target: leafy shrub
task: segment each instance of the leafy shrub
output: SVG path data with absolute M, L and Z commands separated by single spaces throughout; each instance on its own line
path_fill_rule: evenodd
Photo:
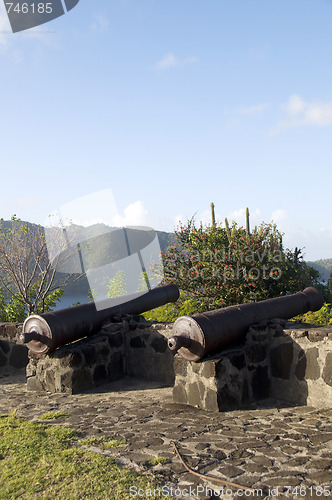
M 291 319 L 293 321 L 304 323 L 310 323 L 316 325 L 327 325 L 332 324 L 332 305 L 328 303 L 325 303 L 322 308 L 318 311 L 314 312 L 310 311 L 302 315 L 299 315 Z

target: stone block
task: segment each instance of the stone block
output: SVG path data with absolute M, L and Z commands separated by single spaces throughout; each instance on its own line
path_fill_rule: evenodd
M 187 394 L 185 388 L 185 386 L 178 383 L 173 388 L 173 401 L 177 403 L 187 404 L 188 403 L 188 399 Z
M 306 351 L 306 363 L 305 378 L 308 379 L 313 380 L 317 380 L 320 376 L 320 368 L 318 362 L 318 358 L 319 352 L 317 347 L 310 349 Z
M 83 357 L 81 353 L 77 350 L 69 351 L 71 350 L 65 350 L 59 355 L 54 355 L 59 359 L 61 359 L 61 365 L 66 368 L 67 367 L 76 368 L 81 366 L 83 362 Z
M 83 347 L 82 345 L 82 353 L 84 357 L 85 364 L 89 366 L 90 366 L 96 363 L 97 361 L 97 355 L 95 347 L 93 345 L 89 344 L 86 343 Z
M 257 344 L 255 345 L 251 345 L 246 348 L 246 354 L 248 361 L 252 363 L 256 363 L 261 362 L 265 360 L 267 355 L 267 348 L 265 345 L 261 344 Z
M 241 403 L 241 395 L 238 393 L 232 390 L 233 389 L 226 384 L 219 388 L 217 395 L 218 407 L 219 411 L 228 411 L 236 409 L 240 407 Z
M 110 346 L 110 347 L 114 347 L 117 348 L 123 345 L 124 340 L 123 335 L 124 334 L 120 331 L 116 331 L 118 332 L 112 333 L 107 335 L 108 342 Z
M 8 353 L 10 350 L 10 343 L 8 341 L 0 340 L 0 353 L 1 351 L 5 354 L 9 354 Z
M 130 343 L 130 347 L 135 348 L 141 349 L 146 347 L 146 345 L 144 341 L 140 336 L 136 336 L 136 337 L 131 338 Z
M 241 401 L 242 405 L 246 405 L 251 402 L 250 394 L 249 389 L 248 380 L 246 379 L 243 380 L 242 390 Z
M 6 323 L 5 326 L 4 336 L 5 336 L 13 340 L 17 337 L 18 331 L 18 326 L 20 326 L 19 324 L 13 323 Z
M 311 342 L 317 342 L 324 339 L 328 335 L 326 331 L 327 330 L 321 329 L 319 330 L 310 330 L 308 334 L 308 337 Z
M 93 373 L 93 381 L 95 386 L 98 386 L 106 383 L 110 380 L 108 380 L 108 374 L 105 365 L 101 364 L 103 365 L 97 365 L 94 370 Z
M 227 372 L 227 366 L 225 363 L 225 361 L 223 357 L 222 359 L 217 362 L 215 366 L 216 377 L 217 379 L 221 379 L 223 375 Z
M 174 358 L 174 364 L 173 364 L 175 376 L 177 376 L 186 377 L 187 373 L 187 368 L 188 364 L 187 360 L 186 360 L 179 355 L 177 353 Z
M 230 362 L 236 369 L 240 370 L 244 368 L 246 363 L 244 352 L 237 352 L 235 353 L 231 353 L 227 355 L 227 356 L 230 361 Z
M 202 377 L 208 378 L 215 377 L 216 373 L 216 367 L 215 369 L 216 363 L 213 361 L 206 361 L 202 363 L 201 364 L 201 369 L 200 373 Z
M 36 375 L 36 368 L 34 364 L 30 362 L 29 362 L 26 368 L 26 375 L 28 378 Z
M 254 400 L 259 400 L 264 399 L 269 397 L 270 393 L 270 389 L 271 383 L 268 372 L 268 366 L 257 366 L 252 374 L 251 383 Z
M 284 343 L 281 343 L 275 347 L 271 348 L 270 361 L 271 359 L 271 376 L 283 379 L 288 380 L 290 379 L 290 375 L 293 358 L 293 344 L 290 340 Z
M 27 378 L 27 390 L 29 391 L 33 391 L 40 392 L 45 390 L 40 380 L 35 376 Z
M 176 356 L 174 366 L 175 370 L 175 383 L 173 391 L 173 397 L 175 402 L 186 404 L 212 411 L 226 411 L 236 409 L 242 404 L 246 404 L 249 398 L 249 394 L 248 385 L 246 379 L 246 370 L 243 364 L 245 360 L 244 352 L 226 352 L 225 355 L 208 359 L 195 363 Z M 242 365 L 242 369 L 237 368 Z M 231 363 L 234 361 L 235 366 Z
M 219 411 L 218 399 L 218 395 L 217 391 L 213 390 L 208 387 L 206 389 L 204 404 L 203 408 L 210 411 Z
M 94 383 L 91 374 L 90 370 L 87 368 L 80 368 L 80 369 L 73 372 L 72 375 L 72 392 L 73 394 L 82 392 L 82 391 L 93 388 L 94 387 Z M 71 387 L 66 386 L 69 388 Z
M 114 381 L 120 379 L 125 375 L 124 364 L 124 358 L 121 352 L 115 352 L 111 354 L 109 362 L 107 368 L 108 377 L 108 381 Z
M 110 353 L 110 349 L 106 338 L 105 341 L 103 343 L 99 343 L 96 347 L 96 364 L 105 363 L 105 362 L 108 358 Z
M 17 368 L 17 369 L 26 367 L 28 363 L 28 350 L 26 346 L 24 345 L 20 345 L 14 344 L 12 348 L 11 355 L 10 353 L 9 363 L 12 367 Z
M 298 380 L 302 381 L 303 380 L 304 380 L 306 369 L 306 363 L 307 365 L 305 353 L 303 349 L 300 349 L 297 360 L 295 368 L 295 374 Z
M 72 371 L 68 371 L 60 375 L 60 392 L 63 392 L 72 393 L 73 383 L 73 373 Z
M 8 360 L 7 356 L 4 355 L 3 352 L 0 351 L 0 368 L 7 366 L 8 362 Z
M 56 392 L 56 376 L 53 367 L 49 368 L 50 369 L 45 370 L 43 384 L 44 390 L 48 391 L 53 393 Z
M 165 353 L 168 347 L 167 340 L 162 336 L 152 339 L 151 346 L 156 352 L 161 353 Z
M 199 407 L 203 405 L 203 401 L 201 398 L 201 396 L 197 382 L 193 382 L 188 384 L 187 389 L 188 400 L 188 404 L 192 406 Z
M 332 387 L 332 352 L 328 353 L 327 354 L 324 367 L 323 370 L 322 377 L 326 384 Z

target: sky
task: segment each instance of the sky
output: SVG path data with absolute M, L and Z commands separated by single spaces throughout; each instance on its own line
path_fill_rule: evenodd
M 223 225 L 225 217 L 245 225 L 245 208 L 249 207 L 252 226 L 273 221 L 284 235 L 285 247 L 302 247 L 306 261 L 332 257 L 332 0 L 80 0 L 77 6 L 59 18 L 33 29 L 12 34 L 2 0 L 0 4 L 0 162 L 1 182 L 0 217 L 7 219 L 14 214 L 24 220 L 44 224 L 49 214 L 63 206 L 83 206 L 89 220 L 127 225 L 147 225 L 157 230 L 174 231 L 180 220 L 184 223 L 192 217 L 206 225 L 211 222 L 210 203 L 214 202 L 217 220 Z

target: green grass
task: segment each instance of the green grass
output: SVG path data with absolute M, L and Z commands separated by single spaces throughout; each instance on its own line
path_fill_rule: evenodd
M 125 440 L 108 439 L 101 437 L 95 438 L 97 437 L 90 437 L 92 438 L 88 438 L 80 440 L 79 443 L 82 445 L 91 446 L 95 446 L 104 449 L 108 449 L 117 448 L 125 445 Z
M 161 498 L 157 495 L 153 496 L 153 490 L 159 486 L 150 473 L 139 475 L 127 469 L 119 467 L 114 460 L 108 457 L 79 448 L 81 440 L 77 432 L 68 428 L 33 422 L 18 418 L 14 414 L 10 416 L 0 415 L 0 499 L 45 499 L 54 500 L 54 498 L 103 500 L 107 499 L 122 500 L 130 498 L 130 487 L 141 488 L 152 493 L 146 496 L 150 498 Z
M 148 465 L 153 467 L 159 464 L 165 464 L 169 462 L 169 459 L 165 457 L 157 457 L 153 459 L 148 461 Z
M 40 418 L 40 419 L 45 420 L 50 420 L 63 418 L 69 416 L 69 413 L 62 411 L 49 411 L 51 412 L 44 413 Z

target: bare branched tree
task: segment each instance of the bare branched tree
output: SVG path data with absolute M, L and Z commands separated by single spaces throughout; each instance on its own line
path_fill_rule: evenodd
M 0 220 L 0 287 L 8 296 L 17 300 L 24 306 L 28 314 L 41 313 L 48 309 L 48 304 L 61 296 L 63 287 L 73 280 L 73 275 L 69 274 L 64 275 L 60 283 L 55 277 L 59 261 L 50 261 L 47 248 L 47 243 L 43 227 L 23 222 L 15 216 L 12 216 L 10 223 Z

